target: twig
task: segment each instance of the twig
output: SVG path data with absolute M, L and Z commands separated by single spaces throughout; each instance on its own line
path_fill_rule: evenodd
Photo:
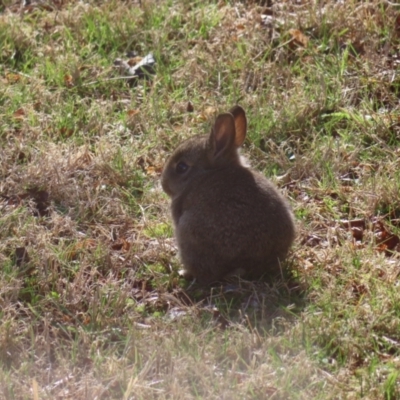
M 29 75 L 15 70 L 10 70 L 12 69 L 8 70 L 9 71 L 15 74 L 20 75 L 26 77 L 30 79 L 31 79 L 33 78 Z
M 81 85 L 82 86 L 87 86 L 92 85 L 98 83 L 106 82 L 116 80 L 125 80 L 138 78 L 137 77 L 133 75 L 131 76 L 125 76 L 109 78 L 101 80 L 98 80 L 86 83 Z
M 397 4 L 392 2 L 388 0 L 385 0 L 387 4 L 394 6 L 400 7 L 400 4 Z

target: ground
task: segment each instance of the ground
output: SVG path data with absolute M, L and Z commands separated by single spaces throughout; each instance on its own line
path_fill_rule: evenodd
M 383 399 L 400 399 L 400 111 L 400 6 L 387 0 L 355 1 L 91 1 L 63 0 L 26 2 L 3 0 L 0 4 L 0 399 Z M 236 103 L 247 111 L 249 132 L 243 151 L 253 167 L 272 180 L 289 200 L 297 221 L 297 238 L 284 267 L 288 274 L 275 282 L 232 281 L 206 288 L 184 280 L 177 274 L 181 266 L 173 236 L 168 197 L 162 192 L 159 179 L 164 161 L 180 141 L 196 133 L 208 133 L 216 113 L 226 111 Z

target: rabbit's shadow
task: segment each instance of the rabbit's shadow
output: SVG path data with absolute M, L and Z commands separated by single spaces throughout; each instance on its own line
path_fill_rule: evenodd
M 191 282 L 187 282 L 183 292 L 187 298 L 197 309 L 202 316 L 202 321 L 206 324 L 212 323 L 222 328 L 241 324 L 260 331 L 272 331 L 276 334 L 283 329 L 300 314 L 306 304 L 306 290 L 297 279 L 292 276 L 284 276 L 272 282 L 267 280 L 248 281 L 232 277 L 228 281 L 217 283 L 207 287 Z

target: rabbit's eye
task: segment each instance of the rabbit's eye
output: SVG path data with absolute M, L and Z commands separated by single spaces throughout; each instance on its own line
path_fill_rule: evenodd
M 186 163 L 181 161 L 182 162 L 179 162 L 176 166 L 176 171 L 178 174 L 182 174 L 186 172 L 189 167 L 188 166 Z

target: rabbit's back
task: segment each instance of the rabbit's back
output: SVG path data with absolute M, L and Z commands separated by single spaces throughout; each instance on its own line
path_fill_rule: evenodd
M 294 238 L 294 225 L 292 215 L 286 201 L 269 181 L 261 175 L 241 166 L 233 166 L 227 168 L 205 172 L 190 183 L 182 195 L 172 201 L 172 211 L 177 240 L 183 262 L 197 272 L 205 269 L 204 276 L 219 279 L 231 271 L 242 270 L 249 276 L 259 276 L 265 273 L 275 273 L 279 266 L 279 260 L 283 260 Z

